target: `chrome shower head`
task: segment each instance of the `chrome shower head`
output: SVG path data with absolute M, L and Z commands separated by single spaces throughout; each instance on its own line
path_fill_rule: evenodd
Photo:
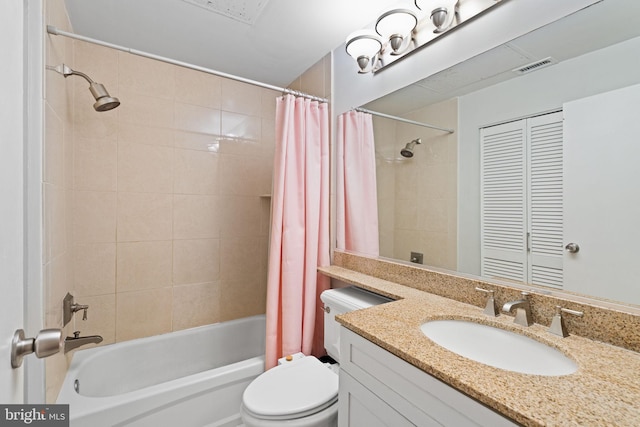
M 422 139 L 418 138 L 406 144 L 406 146 L 402 149 L 400 153 L 403 157 L 408 158 L 410 158 L 414 156 L 413 150 L 416 144 L 421 144 L 421 140 Z
M 93 106 L 96 111 L 100 112 L 112 110 L 120 105 L 120 101 L 116 98 L 110 96 L 103 84 L 95 82 L 85 74 L 81 72 L 72 70 L 71 68 L 64 64 L 56 67 L 46 67 L 63 75 L 65 78 L 71 75 L 76 75 L 82 77 L 89 82 L 89 89 L 91 93 L 96 101 Z

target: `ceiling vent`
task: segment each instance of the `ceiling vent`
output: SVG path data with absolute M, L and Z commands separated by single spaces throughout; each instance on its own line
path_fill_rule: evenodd
M 526 74 L 543 68 L 557 63 L 558 61 L 551 57 L 547 57 L 547 58 L 534 62 L 512 70 L 514 72 L 517 74 Z
M 249 25 L 253 25 L 269 0 L 183 0 L 184 2 L 198 6 L 210 11 Z

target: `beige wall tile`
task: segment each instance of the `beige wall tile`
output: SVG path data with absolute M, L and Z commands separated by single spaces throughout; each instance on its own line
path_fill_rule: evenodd
M 260 225 L 261 215 L 260 210 L 261 202 L 259 197 L 230 196 L 221 198 L 220 211 L 220 223 L 225 225 L 220 229 L 221 237 L 243 237 L 256 236 L 260 235 Z
M 221 318 L 220 313 L 220 286 L 219 282 L 212 282 L 189 285 L 177 286 L 173 289 L 174 296 L 173 301 L 173 330 L 180 330 L 219 322 Z
M 254 315 L 265 313 L 266 303 L 266 287 L 263 282 L 225 281 L 223 280 L 220 300 L 221 316 L 221 320 L 231 320 Z
M 61 352 L 45 359 L 44 358 L 45 368 L 45 379 L 46 383 L 45 396 L 47 403 L 55 403 L 64 380 L 68 369 L 67 357 Z
M 173 239 L 197 239 L 218 238 L 220 235 L 220 223 L 219 219 L 220 203 L 219 197 L 215 196 L 185 195 L 174 195 L 173 204 Z
M 119 90 L 118 84 L 119 78 L 118 68 L 120 51 L 81 41 L 74 41 L 74 68 L 86 74 L 95 81 L 104 84 L 106 88 L 112 96 L 118 96 Z M 75 79 L 81 82 L 86 86 L 84 90 L 88 93 L 86 81 L 76 76 Z
M 180 131 L 175 131 L 175 144 L 176 148 L 180 148 L 194 150 L 217 152 L 219 151 L 219 143 L 221 139 L 219 135 L 214 135 L 194 132 Z
M 116 243 L 83 243 L 74 245 L 73 281 L 74 289 L 74 296 L 79 297 L 114 294 L 116 289 L 115 285 L 116 273 Z
M 110 192 L 78 191 L 74 191 L 73 220 L 74 238 L 74 242 L 78 243 L 99 242 L 114 242 L 116 235 L 116 193 Z
M 173 100 L 175 95 L 175 66 L 158 61 L 122 52 L 119 52 L 118 56 L 119 64 L 118 74 L 120 87 L 123 96 L 133 93 L 158 98 Z
M 175 166 L 173 191 L 177 194 L 191 194 L 214 195 L 219 193 L 218 186 L 219 188 L 218 170 L 219 154 L 209 151 L 204 151 L 175 149 Z
M 172 287 L 167 288 L 118 293 L 116 297 L 116 341 L 123 341 L 170 332 L 172 323 Z
M 161 98 L 136 94 L 130 94 L 125 101 L 116 109 L 111 111 L 117 111 L 120 123 L 131 124 L 139 126 L 166 128 L 172 128 L 174 123 L 174 105 L 173 101 Z
M 73 166 L 74 186 L 75 190 L 112 191 L 116 191 L 117 183 L 117 144 L 115 138 L 102 138 L 98 139 L 78 137 L 74 144 Z
M 118 143 L 118 191 L 125 192 L 162 193 L 171 194 L 173 185 L 173 165 L 174 149 L 169 147 L 140 144 Z
M 64 123 L 57 115 L 49 103 L 45 103 L 45 133 L 46 137 L 44 143 L 44 182 L 56 185 L 64 185 L 64 130 Z
M 237 139 L 244 140 L 258 141 L 261 137 L 261 127 L 262 121 L 259 116 L 253 116 L 223 111 L 221 115 L 221 134 L 232 142 Z
M 62 187 L 48 184 L 44 184 L 43 188 L 44 204 L 44 257 L 46 262 L 65 253 L 68 247 L 67 230 L 67 217 L 69 214 L 69 206 L 67 206 L 67 191 Z
M 220 135 L 220 127 L 221 119 L 219 110 L 175 102 L 175 129 L 191 132 L 195 132 L 212 135 Z
M 62 303 L 65 295 L 71 288 L 72 278 L 70 272 L 70 262 L 69 255 L 65 254 L 55 258 L 44 266 L 44 278 L 47 285 L 45 292 L 45 327 L 50 328 L 55 328 L 62 327 Z
M 172 282 L 172 241 L 152 241 L 150 242 L 136 242 L 118 243 L 117 264 L 117 291 L 120 292 L 164 287 L 171 286 Z
M 222 238 L 220 245 L 220 277 L 225 284 L 230 281 L 255 282 L 267 277 L 262 277 L 257 261 L 261 259 L 261 255 L 264 253 L 262 245 L 263 241 L 260 237 L 239 237 L 237 238 Z
M 171 129 L 145 126 L 119 121 L 118 126 L 118 142 L 123 143 L 130 143 L 152 145 L 165 146 L 170 147 L 174 146 L 174 131 Z
M 173 246 L 173 279 L 174 285 L 179 285 L 208 282 L 212 282 L 218 280 L 220 275 L 220 241 L 217 239 L 199 239 L 195 240 L 175 240 Z
M 282 93 L 268 89 L 263 89 L 261 92 L 261 101 L 262 103 L 261 114 L 260 114 L 263 119 L 270 119 L 275 124 L 276 110 L 276 98 L 282 95 L 280 94 Z
M 223 79 L 221 83 L 222 93 L 222 110 L 252 116 L 258 116 L 261 111 L 261 88 L 227 79 Z
M 221 104 L 221 82 L 222 78 L 205 73 L 180 67 L 175 67 L 176 89 L 175 100 L 181 103 L 201 106 L 207 108 L 220 110 Z
M 221 195 L 255 196 L 270 192 L 270 181 L 269 188 L 265 188 L 264 184 L 265 172 L 266 168 L 264 159 L 253 156 L 248 156 L 228 155 L 224 154 L 220 161 L 220 189 Z
M 163 194 L 141 193 L 118 193 L 118 210 L 117 215 L 118 221 L 117 238 L 117 242 L 132 241 L 170 240 L 172 233 L 172 196 Z

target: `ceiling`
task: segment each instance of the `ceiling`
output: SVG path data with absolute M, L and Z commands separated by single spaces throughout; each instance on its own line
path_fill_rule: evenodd
M 350 33 L 373 23 L 382 12 L 397 4 L 399 0 L 325 0 L 319 1 L 285 0 L 65 0 L 74 33 L 125 47 L 143 51 L 277 86 L 286 86 L 328 53 L 342 44 Z M 211 5 L 218 13 L 187 1 Z

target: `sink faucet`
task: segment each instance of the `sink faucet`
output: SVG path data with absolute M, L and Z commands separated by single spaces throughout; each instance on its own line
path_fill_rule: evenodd
M 529 326 L 533 324 L 531 309 L 530 303 L 527 297 L 530 294 L 526 292 L 522 292 L 523 299 L 514 301 L 508 302 L 503 306 L 502 311 L 506 313 L 510 313 L 514 309 L 516 309 L 516 313 L 514 323 L 524 326 Z
M 103 341 L 102 337 L 98 335 L 94 335 L 82 337 L 80 335 L 80 331 L 76 331 L 73 333 L 73 337 L 66 337 L 64 341 L 64 353 L 84 345 L 93 343 L 97 344 Z

